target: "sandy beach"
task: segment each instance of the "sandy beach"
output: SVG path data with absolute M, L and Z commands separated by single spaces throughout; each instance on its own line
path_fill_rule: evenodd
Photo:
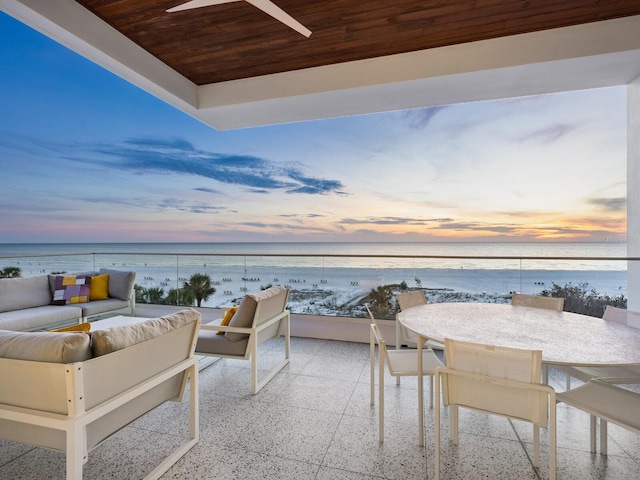
M 406 284 L 407 288 L 423 288 L 431 302 L 459 301 L 507 302 L 514 291 L 530 294 L 536 294 L 557 284 L 561 286 L 586 283 L 599 293 L 612 296 L 627 295 L 625 262 L 582 261 L 533 261 L 470 259 L 445 259 L 315 256 L 307 253 L 317 251 L 342 253 L 380 254 L 389 251 L 393 253 L 421 253 L 417 245 L 394 245 L 384 250 L 384 245 L 339 245 L 325 244 L 309 246 L 294 244 L 222 245 L 200 245 L 180 244 L 171 247 L 187 253 L 164 254 L 170 248 L 165 245 L 144 244 L 135 246 L 138 253 L 117 253 L 132 250 L 132 246 L 115 245 L 113 254 L 81 254 L 15 258 L 0 258 L 0 266 L 20 266 L 23 277 L 56 272 L 74 273 L 98 269 L 102 267 L 137 271 L 137 286 L 148 288 L 162 288 L 166 293 L 173 288 L 180 288 L 193 273 L 205 273 L 211 277 L 216 291 L 202 306 L 224 308 L 236 304 L 245 294 L 276 284 L 291 288 L 290 307 L 293 312 L 326 315 L 338 315 L 378 286 Z M 559 254 L 565 255 L 573 250 L 565 245 L 527 245 L 488 245 L 480 252 L 477 245 L 472 245 L 474 254 Z M 79 245 L 43 246 L 19 246 L 12 250 L 5 245 L 1 252 L 50 253 L 56 251 L 83 252 Z M 304 253 L 300 257 L 284 256 L 200 255 L 191 252 L 206 251 L 206 247 L 213 251 L 241 252 L 243 248 L 270 254 L 288 251 Z M 427 253 L 468 254 L 468 246 L 442 245 L 430 250 L 431 245 L 422 246 Z M 577 245 L 574 249 L 578 255 L 599 255 L 610 250 L 607 246 Z M 623 250 L 615 245 L 614 253 L 619 254 Z

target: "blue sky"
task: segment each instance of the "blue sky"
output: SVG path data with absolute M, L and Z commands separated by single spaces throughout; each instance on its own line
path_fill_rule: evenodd
M 609 241 L 623 237 L 626 229 L 626 90 L 621 87 L 386 113 L 221 132 L 215 131 L 0 12 L 0 190 L 0 243 L 47 242 L 223 241 L 558 241 Z

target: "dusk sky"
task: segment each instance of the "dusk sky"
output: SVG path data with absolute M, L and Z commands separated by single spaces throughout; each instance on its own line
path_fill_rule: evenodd
M 217 132 L 0 12 L 0 191 L 0 243 L 62 242 L 287 241 L 607 241 L 621 239 L 626 231 L 626 88 L 610 88 L 229 131 Z

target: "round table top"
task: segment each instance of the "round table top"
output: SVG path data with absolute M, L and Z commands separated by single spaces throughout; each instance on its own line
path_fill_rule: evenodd
M 473 303 L 434 303 L 410 308 L 398 313 L 397 320 L 407 328 L 422 337 L 444 343 L 444 338 L 523 349 L 542 350 L 543 362 L 553 364 L 582 365 L 611 365 L 640 364 L 640 330 L 621 324 L 579 314 L 505 304 Z

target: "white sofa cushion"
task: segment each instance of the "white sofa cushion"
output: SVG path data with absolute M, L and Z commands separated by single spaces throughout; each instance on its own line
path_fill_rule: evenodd
M 0 312 L 5 312 L 47 305 L 51 302 L 51 294 L 47 274 L 38 276 L 21 278 L 10 278 L 0 279 Z
M 82 310 L 83 317 L 87 317 L 107 312 L 110 312 L 127 308 L 130 306 L 128 301 L 112 298 L 106 300 L 92 301 L 91 302 L 78 305 Z
M 23 332 L 8 331 L 0 330 L 0 358 L 55 363 L 68 363 L 84 361 L 91 358 L 90 337 L 84 333 Z
M 56 326 L 64 323 L 77 322 L 82 318 L 83 314 L 82 308 L 78 306 L 64 306 L 46 305 L 44 306 L 5 312 L 0 313 L 0 329 L 5 330 L 20 330 L 24 331 L 35 330 L 41 330 L 47 328 Z
M 136 272 L 130 271 L 122 271 L 104 268 L 100 268 L 99 274 L 109 274 L 109 297 L 127 301 L 130 300 L 135 282 Z
M 155 318 L 133 324 L 114 327 L 94 331 L 92 334 L 92 350 L 94 357 L 96 357 L 114 352 L 140 343 L 181 327 L 195 321 L 200 320 L 200 313 L 193 309 L 186 309 L 179 312 L 169 315 L 163 317 Z

